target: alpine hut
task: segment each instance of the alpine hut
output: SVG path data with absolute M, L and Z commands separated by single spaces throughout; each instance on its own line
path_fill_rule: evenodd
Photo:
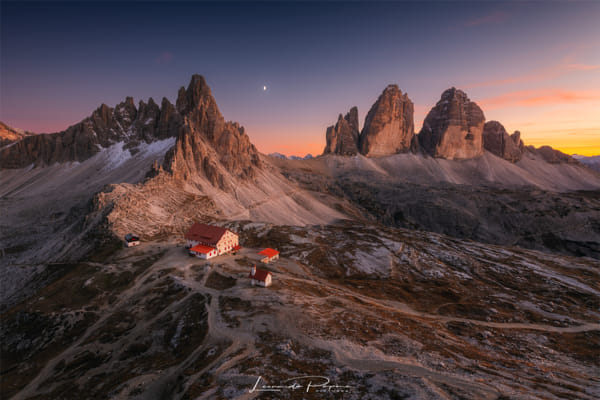
M 272 273 L 268 271 L 257 269 L 255 265 L 253 265 L 250 272 L 249 277 L 251 281 L 252 286 L 260 286 L 267 287 L 272 284 Z
M 276 250 L 271 248 L 267 248 L 257 253 L 263 257 L 261 260 L 262 263 L 268 264 L 269 262 L 277 260 L 279 257 L 279 251 Z
M 187 242 L 187 246 L 191 255 L 201 258 L 208 259 L 231 251 L 239 245 L 239 235 L 226 228 L 217 226 L 198 223 L 194 223 L 184 236 Z
M 139 235 L 133 234 L 134 233 L 129 233 L 124 236 L 124 245 L 127 247 L 131 247 L 136 246 L 140 244 L 140 240 Z

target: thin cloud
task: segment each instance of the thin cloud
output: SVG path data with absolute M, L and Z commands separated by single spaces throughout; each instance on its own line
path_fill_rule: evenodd
M 479 102 L 483 109 L 491 110 L 501 108 L 518 106 L 525 107 L 532 107 L 544 105 L 551 105 L 591 101 L 600 101 L 600 91 L 572 91 L 556 89 L 544 89 L 540 90 L 525 90 L 512 92 L 489 98 Z
M 173 58 L 173 54 L 167 51 L 163 52 L 159 55 L 159 56 L 155 58 L 155 62 L 158 64 L 167 64 L 171 62 Z
M 570 70 L 577 71 L 583 71 L 600 69 L 600 65 L 579 64 L 567 64 L 569 65 L 564 66 Z
M 468 20 L 462 25 L 466 27 L 471 27 L 483 25 L 495 24 L 503 22 L 508 18 L 509 14 L 503 11 L 495 11 L 490 14 Z
M 527 74 L 495 80 L 483 81 L 465 85 L 461 85 L 466 89 L 485 87 L 499 86 L 517 83 L 524 83 L 537 82 L 556 78 L 572 72 L 598 70 L 600 69 L 600 65 L 596 65 L 575 63 L 561 63 L 548 67 L 537 69 Z

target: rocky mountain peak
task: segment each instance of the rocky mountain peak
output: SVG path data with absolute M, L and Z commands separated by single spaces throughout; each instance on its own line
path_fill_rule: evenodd
M 509 136 L 504 127 L 499 121 L 489 121 L 485 123 L 483 133 L 483 145 L 486 150 L 513 163 L 518 162 L 522 157 L 522 148 L 520 148 L 520 132 L 515 132 L 514 137 Z
M 212 107 L 216 108 L 216 103 L 213 97 L 210 89 L 203 76 L 194 73 L 186 90 L 182 86 L 178 93 L 178 97 L 176 103 L 177 110 L 180 114 L 185 115 L 195 109 L 206 107 Z
M 327 128 L 326 135 L 326 145 L 323 154 L 354 155 L 358 154 L 358 138 L 359 134 L 358 125 L 358 112 L 357 107 L 352 107 L 346 115 L 339 114 L 337 123 Z
M 104 126 L 108 126 L 112 120 L 112 108 L 103 103 L 93 112 L 91 117 L 95 122 Z
M 127 97 L 125 101 L 118 104 L 115 108 L 115 114 L 122 119 L 129 119 L 130 124 L 137 116 L 137 109 L 135 105 L 132 97 Z
M 426 152 L 435 157 L 451 159 L 465 159 L 477 157 L 483 154 L 482 136 L 485 119 L 483 112 L 476 103 L 472 102 L 463 91 L 453 87 L 443 92 L 440 99 L 428 114 L 418 135 L 420 144 Z
M 366 117 L 364 126 L 359 139 L 359 149 L 362 154 L 368 156 L 384 156 L 409 151 L 414 137 L 414 119 L 413 121 L 414 107 L 412 101 L 408 98 L 407 94 L 403 94 L 396 83 L 387 86 L 369 111 Z
M 190 181 L 199 173 L 207 177 L 213 185 L 226 190 L 233 185 L 232 179 L 252 179 L 255 175 L 255 169 L 261 166 L 259 153 L 246 134 L 243 127 L 234 122 L 226 122 L 220 112 L 210 89 L 202 76 L 197 74 L 192 77 L 186 90 L 182 87 L 179 91 L 174 112 L 179 115 L 183 122 L 176 145 L 165 159 L 164 169 L 179 179 Z
M 133 97 L 129 96 L 127 96 L 125 102 L 124 102 L 126 106 L 130 107 L 134 107 L 135 109 L 134 101 Z

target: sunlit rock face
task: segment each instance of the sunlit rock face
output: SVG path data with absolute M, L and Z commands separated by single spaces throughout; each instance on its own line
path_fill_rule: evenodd
M 366 117 L 364 126 L 359 139 L 359 147 L 360 153 L 366 156 L 383 156 L 406 152 L 410 151 L 413 143 L 414 135 L 414 122 L 413 118 L 414 110 L 414 105 L 407 95 L 402 93 L 396 84 L 385 87 L 386 88 L 371 108 Z
M 419 135 L 419 142 L 425 152 L 434 157 L 450 159 L 467 159 L 481 156 L 483 152 L 483 143 L 482 136 L 485 120 L 483 112 L 475 102 L 470 101 L 464 92 L 455 88 L 450 88 L 443 93 L 441 98 L 428 114 Z

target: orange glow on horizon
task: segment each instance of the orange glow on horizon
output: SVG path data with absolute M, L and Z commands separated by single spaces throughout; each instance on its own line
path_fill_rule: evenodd
M 485 99 L 478 102 L 480 106 L 483 110 L 492 110 L 503 107 L 553 105 L 568 103 L 591 101 L 600 101 L 600 91 L 589 90 L 581 91 L 571 91 L 556 89 L 546 89 L 536 90 L 524 90 L 506 93 L 501 95 Z

